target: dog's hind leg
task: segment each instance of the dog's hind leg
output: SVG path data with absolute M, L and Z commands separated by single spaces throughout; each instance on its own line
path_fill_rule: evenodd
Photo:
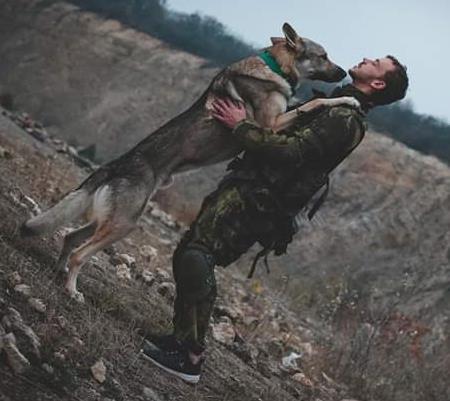
M 65 287 L 70 297 L 80 302 L 84 302 L 83 294 L 77 290 L 77 277 L 82 267 L 92 255 L 127 235 L 134 227 L 134 224 L 123 225 L 119 226 L 113 221 L 107 221 L 98 226 L 93 236 L 85 243 L 72 252 L 70 256 L 68 265 L 69 271 Z
M 125 178 L 119 178 L 111 181 L 103 187 L 98 189 L 94 197 L 92 215 L 97 223 L 94 234 L 89 239 L 70 254 L 68 263 L 69 271 L 65 287 L 69 295 L 79 301 L 84 301 L 81 293 L 77 291 L 77 277 L 82 267 L 92 255 L 127 235 L 134 227 L 143 210 L 154 186 L 153 172 L 145 170 L 138 170 L 131 179 Z
M 90 237 L 93 235 L 96 229 L 97 224 L 95 221 L 87 224 L 82 227 L 71 232 L 64 236 L 64 240 L 63 247 L 60 254 L 55 266 L 57 271 L 64 272 L 68 272 L 67 264 L 69 256 L 74 249 L 78 247 Z

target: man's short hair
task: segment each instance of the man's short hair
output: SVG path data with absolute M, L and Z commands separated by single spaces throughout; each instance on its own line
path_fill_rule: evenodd
M 404 98 L 409 84 L 409 79 L 408 79 L 406 66 L 402 65 L 394 56 L 388 54 L 387 58 L 391 59 L 395 67 L 395 69 L 386 72 L 383 78 L 386 84 L 385 88 L 383 90 L 372 93 L 371 98 L 375 105 L 385 105 Z

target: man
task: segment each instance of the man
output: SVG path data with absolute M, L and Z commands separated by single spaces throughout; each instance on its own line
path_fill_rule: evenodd
M 205 346 L 205 338 L 216 295 L 216 286 L 214 272 L 215 265 L 226 266 L 235 261 L 257 241 L 263 246 L 263 255 L 272 250 L 278 255 L 284 253 L 296 230 L 295 217 L 307 204 L 314 194 L 328 183 L 328 174 L 349 155 L 362 140 L 365 132 L 364 115 L 374 106 L 391 103 L 404 97 L 408 86 L 407 70 L 392 55 L 374 60 L 366 59 L 348 71 L 353 80 L 352 84 L 336 89 L 330 97 L 353 96 L 359 101 L 361 109 L 345 106 L 328 108 L 312 115 L 299 116 L 293 126 L 279 133 L 261 128 L 253 122 L 246 120 L 245 108 L 228 101 L 215 101 L 215 118 L 234 130 L 230 134 L 241 140 L 246 150 L 242 158 L 236 158 L 229 166 L 230 173 L 219 183 L 218 189 L 205 198 L 200 212 L 174 253 L 173 269 L 177 292 L 174 308 L 174 334 L 145 341 L 143 355 L 159 366 L 191 383 L 198 383 Z M 309 217 L 314 214 L 320 202 L 310 210 Z

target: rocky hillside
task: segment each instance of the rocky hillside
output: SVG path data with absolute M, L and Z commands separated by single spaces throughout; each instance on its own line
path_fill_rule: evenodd
M 50 133 L 56 132 L 70 143 L 85 146 L 95 144 L 97 148 L 97 158 L 104 160 L 116 156 L 156 129 L 170 118 L 185 109 L 201 94 L 216 71 L 205 67 L 206 60 L 172 49 L 161 41 L 127 28 L 116 21 L 103 19 L 91 13 L 81 12 L 74 6 L 63 2 L 19 1 L 0 1 L 0 53 L 2 57 L 0 64 L 0 93 L 11 93 L 17 107 L 39 117 Z M 45 3 L 55 3 L 49 7 L 45 7 Z
M 273 282 L 277 274 L 288 275 L 289 281 L 288 291 L 294 309 L 303 315 L 312 313 L 328 322 L 335 329 L 336 369 L 340 376 L 365 389 L 370 398 L 385 400 L 444 400 L 450 397 L 448 382 L 442 374 L 450 369 L 449 349 L 450 267 L 449 244 L 450 168 L 433 157 L 426 157 L 384 136 L 370 132 L 360 147 L 333 175 L 330 197 L 313 222 L 301 221 L 300 231 L 286 256 L 278 259 L 272 258 L 272 277 L 267 278 Z M 413 395 L 413 382 L 421 390 Z
M 448 310 L 450 281 L 448 223 L 450 169 L 435 159 L 423 156 L 379 134 L 370 132 L 358 150 L 333 174 L 331 194 L 312 223 L 301 220 L 301 230 L 284 258 L 269 258 L 273 273 L 267 278 L 262 267 L 257 273 L 257 280 L 272 286 L 276 304 L 287 302 L 294 311 L 326 328 L 315 332 L 314 338 L 322 348 L 321 358 L 314 359 L 317 367 L 324 360 L 328 368 L 362 398 L 378 400 L 449 400 L 450 391 L 445 373 L 450 370 L 450 348 Z M 97 145 L 97 157 L 107 159 L 124 150 L 191 103 L 203 90 L 215 71 L 207 68 L 204 60 L 170 48 L 160 41 L 61 2 L 31 1 L 0 2 L 0 94 L 11 94 L 15 106 L 41 120 L 49 132 L 76 145 Z M 48 205 L 80 178 L 81 173 L 67 162 L 56 163 L 57 157 L 38 156 L 51 152 L 41 145 L 34 153 L 28 150 L 39 145 L 34 140 L 27 149 L 19 140 L 10 151 L 23 163 L 22 167 L 13 163 L 14 158 L 3 157 L 5 212 L 8 223 L 3 234 L 10 254 L 25 246 L 12 233 L 24 213 L 7 194 L 16 188 L 15 198 L 21 193 Z M 170 190 L 158 194 L 157 200 L 171 214 L 186 221 L 194 216 L 202 196 L 214 188 L 223 166 L 180 177 Z M 56 254 L 56 245 L 44 241 L 44 250 L 33 244 L 29 254 L 17 256 L 34 262 L 33 278 L 41 264 L 50 264 Z M 176 242 L 177 234 L 159 234 L 132 240 L 157 247 L 159 235 Z M 161 267 L 167 268 L 171 248 L 168 244 Z M 12 273 L 17 263 L 11 259 L 5 272 Z M 238 262 L 246 270 L 252 254 Z M 153 220 L 143 221 L 144 231 L 152 232 L 146 224 L 155 224 Z M 259 284 L 244 284 L 259 292 Z M 237 282 L 242 282 L 237 273 L 230 269 Z M 162 304 L 158 297 L 147 302 Z M 169 319 L 168 308 L 160 316 Z M 7 130 L 1 140 L 13 135 Z M 49 268 L 46 277 L 50 280 L 53 274 Z M 77 324 L 82 328 L 83 314 Z M 57 293 L 59 287 L 54 285 L 51 290 Z M 93 302 L 93 292 L 87 299 Z
M 86 302 L 81 305 L 65 296 L 62 279 L 53 269 L 61 243 L 61 233 L 45 239 L 22 240 L 18 235 L 19 224 L 27 217 L 53 202 L 82 179 L 87 173 L 74 165 L 75 152 L 62 142 L 46 136 L 44 131 L 30 119 L 0 110 L 0 213 L 2 220 L 0 231 L 0 399 L 9 401 L 78 400 L 118 401 L 125 400 L 167 401 L 178 400 L 315 400 L 332 401 L 348 398 L 348 388 L 332 380 L 327 374 L 323 352 L 316 341 L 326 334 L 311 322 L 299 320 L 285 305 L 279 295 L 254 282 L 247 282 L 237 270 L 217 271 L 219 295 L 211 325 L 212 333 L 202 381 L 196 386 L 187 385 L 165 374 L 138 355 L 145 335 L 169 330 L 175 290 L 170 271 L 171 254 L 184 228 L 153 204 L 139 226 L 128 238 L 97 254 L 80 274 L 79 287 L 85 294 Z
M 83 147 L 95 146 L 95 158 L 100 161 L 108 160 L 130 148 L 174 116 L 186 109 L 201 94 L 217 71 L 208 67 L 208 62 L 198 57 L 171 48 L 159 40 L 126 27 L 113 20 L 105 20 L 92 13 L 83 12 L 66 2 L 29 0 L 7 1 L 0 2 L 0 95 L 7 96 L 18 110 L 25 110 L 43 123 L 48 131 L 76 146 Z M 170 192 L 163 194 L 166 201 L 175 205 L 171 211 L 186 220 L 192 217 L 203 195 L 197 190 L 198 185 L 205 187 L 206 191 L 213 187 L 223 172 L 223 167 L 211 167 L 204 173 L 184 176 Z M 183 202 L 174 202 L 182 191 Z

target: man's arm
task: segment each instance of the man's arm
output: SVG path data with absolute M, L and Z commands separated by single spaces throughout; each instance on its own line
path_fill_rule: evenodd
M 216 102 L 213 106 L 215 111 L 213 113 L 214 117 L 230 128 L 234 128 L 233 133 L 242 144 L 244 148 L 272 160 L 298 163 L 308 159 L 313 159 L 324 155 L 329 155 L 335 152 L 344 152 L 358 142 L 364 130 L 359 119 L 353 110 L 347 107 L 336 107 L 323 111 L 307 123 L 302 126 L 298 124 L 290 129 L 290 136 L 282 132 L 276 133 L 270 129 L 261 128 L 255 121 L 245 120 L 246 114 L 244 105 L 225 100 Z
M 358 142 L 362 134 L 362 126 L 351 109 L 342 107 L 336 107 L 322 112 L 306 125 L 291 128 L 293 134 L 288 136 L 282 133 L 276 133 L 272 130 L 262 128 L 254 122 L 246 120 L 239 123 L 233 130 L 233 134 L 242 144 L 245 149 L 258 154 L 262 157 L 275 161 L 290 163 L 302 163 L 308 160 L 313 160 L 336 152 L 341 154 L 352 147 Z
M 354 97 L 344 96 L 346 97 L 330 98 L 319 98 L 313 99 L 277 117 L 274 126 L 271 128 L 276 132 L 289 128 L 297 120 L 300 115 L 318 110 L 324 107 L 333 107 L 345 104 L 352 106 L 356 108 L 361 107 L 359 103 Z

